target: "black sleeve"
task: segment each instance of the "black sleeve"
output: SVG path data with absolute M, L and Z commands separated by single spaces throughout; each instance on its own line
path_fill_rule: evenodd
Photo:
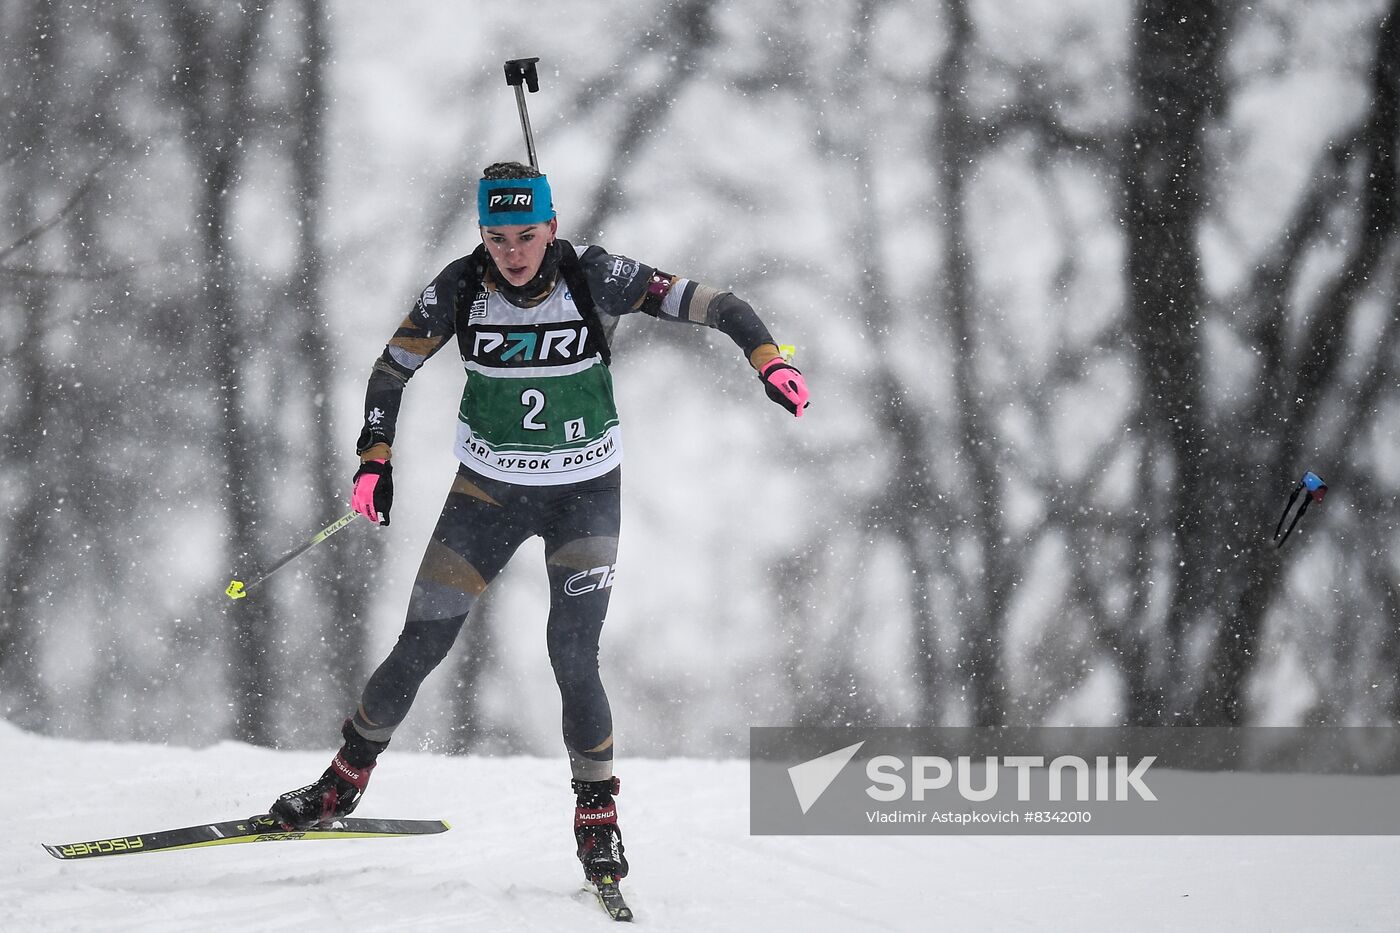
M 362 455 L 381 444 L 384 448 L 374 459 L 387 459 L 395 437 L 396 426 L 403 390 L 411 373 L 404 376 L 390 358 L 387 351 L 374 364 L 368 381 L 364 406 L 364 425 L 357 441 L 356 453 Z
M 656 270 L 628 257 L 610 254 L 598 246 L 590 246 L 579 252 L 579 261 L 593 301 L 598 311 L 616 317 L 642 310 L 649 310 L 644 305 L 648 298 L 652 278 L 657 275 Z
M 715 328 L 730 337 L 747 358 L 755 350 L 764 344 L 776 344 L 767 327 L 748 303 L 729 292 L 723 292 L 714 299 L 712 316 Z
M 467 261 L 465 257 L 449 265 L 421 293 L 372 368 L 366 390 L 363 427 L 357 442 L 357 453 L 363 456 L 369 451 L 375 459 L 388 458 L 393 443 L 403 390 L 413 374 L 455 334 L 457 298 Z M 382 444 L 384 450 L 373 450 Z

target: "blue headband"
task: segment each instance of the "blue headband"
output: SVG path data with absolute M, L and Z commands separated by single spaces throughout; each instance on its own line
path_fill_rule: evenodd
M 479 225 L 485 226 L 523 225 L 545 223 L 555 216 L 550 188 L 547 178 L 542 175 L 534 178 L 482 179 L 478 187 L 478 203 Z

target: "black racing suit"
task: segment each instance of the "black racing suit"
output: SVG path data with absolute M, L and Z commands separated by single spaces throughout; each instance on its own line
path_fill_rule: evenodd
M 593 446 L 600 459 L 580 474 L 559 469 L 568 457 L 538 456 L 529 459 L 547 472 L 508 474 L 521 457 L 501 455 L 468 421 L 473 381 L 508 383 L 499 377 L 539 373 L 540 385 L 556 386 L 562 378 L 589 379 L 587 411 L 612 410 L 606 343 L 620 316 L 639 311 L 657 318 L 712 326 L 731 336 L 757 370 L 779 353 L 766 328 L 748 305 L 734 296 L 591 247 L 578 250 L 556 241 L 536 281 L 517 290 L 500 283 L 483 250 L 475 253 L 479 277 L 462 272 L 471 256 L 450 264 L 421 295 L 374 367 L 367 392 L 365 425 L 358 447 L 363 460 L 389 458 L 402 389 L 415 371 L 456 333 L 469 374 L 458 433 L 460 465 L 417 574 L 403 632 L 387 658 L 370 677 L 352 721 L 360 736 L 385 743 L 404 719 L 424 678 L 447 655 L 473 604 L 523 541 L 536 534 L 544 539 L 551 598 L 546 630 L 548 650 L 563 704 L 563 736 L 576 780 L 606 780 L 612 773 L 613 741 L 610 707 L 598 673 L 598 645 L 615 573 L 620 511 L 620 441 L 614 450 L 605 437 Z M 531 405 L 530 388 L 520 395 L 526 428 L 545 426 L 531 419 L 547 409 Z M 596 315 L 577 310 L 566 276 L 584 291 Z M 509 393 L 479 391 L 477 397 L 504 399 L 503 406 L 515 405 L 512 382 Z M 582 434 L 583 417 L 565 420 Z M 581 330 L 576 341 L 565 331 L 569 326 Z M 460 313 L 470 305 L 472 324 Z

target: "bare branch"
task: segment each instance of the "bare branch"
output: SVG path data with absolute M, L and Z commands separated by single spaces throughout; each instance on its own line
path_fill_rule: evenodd
M 81 203 L 92 189 L 102 171 L 110 163 L 110 156 L 104 156 L 86 176 L 83 181 L 61 208 L 47 219 L 34 227 L 9 245 L 0 249 L 0 263 L 27 245 L 37 240 L 49 231 L 61 224 Z

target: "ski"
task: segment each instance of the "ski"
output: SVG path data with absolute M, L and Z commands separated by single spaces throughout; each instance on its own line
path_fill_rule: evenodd
M 300 830 L 287 830 L 274 817 L 264 814 L 245 819 L 213 823 L 156 832 L 65 844 L 44 844 L 45 850 L 53 857 L 64 860 L 198 848 L 241 843 L 332 839 L 379 838 L 442 833 L 451 827 L 442 820 L 401 820 L 345 817 Z
M 629 922 L 633 920 L 633 913 L 626 903 L 621 893 L 617 880 L 608 874 L 596 880 L 590 881 L 590 888 L 597 898 L 599 903 L 614 921 Z

